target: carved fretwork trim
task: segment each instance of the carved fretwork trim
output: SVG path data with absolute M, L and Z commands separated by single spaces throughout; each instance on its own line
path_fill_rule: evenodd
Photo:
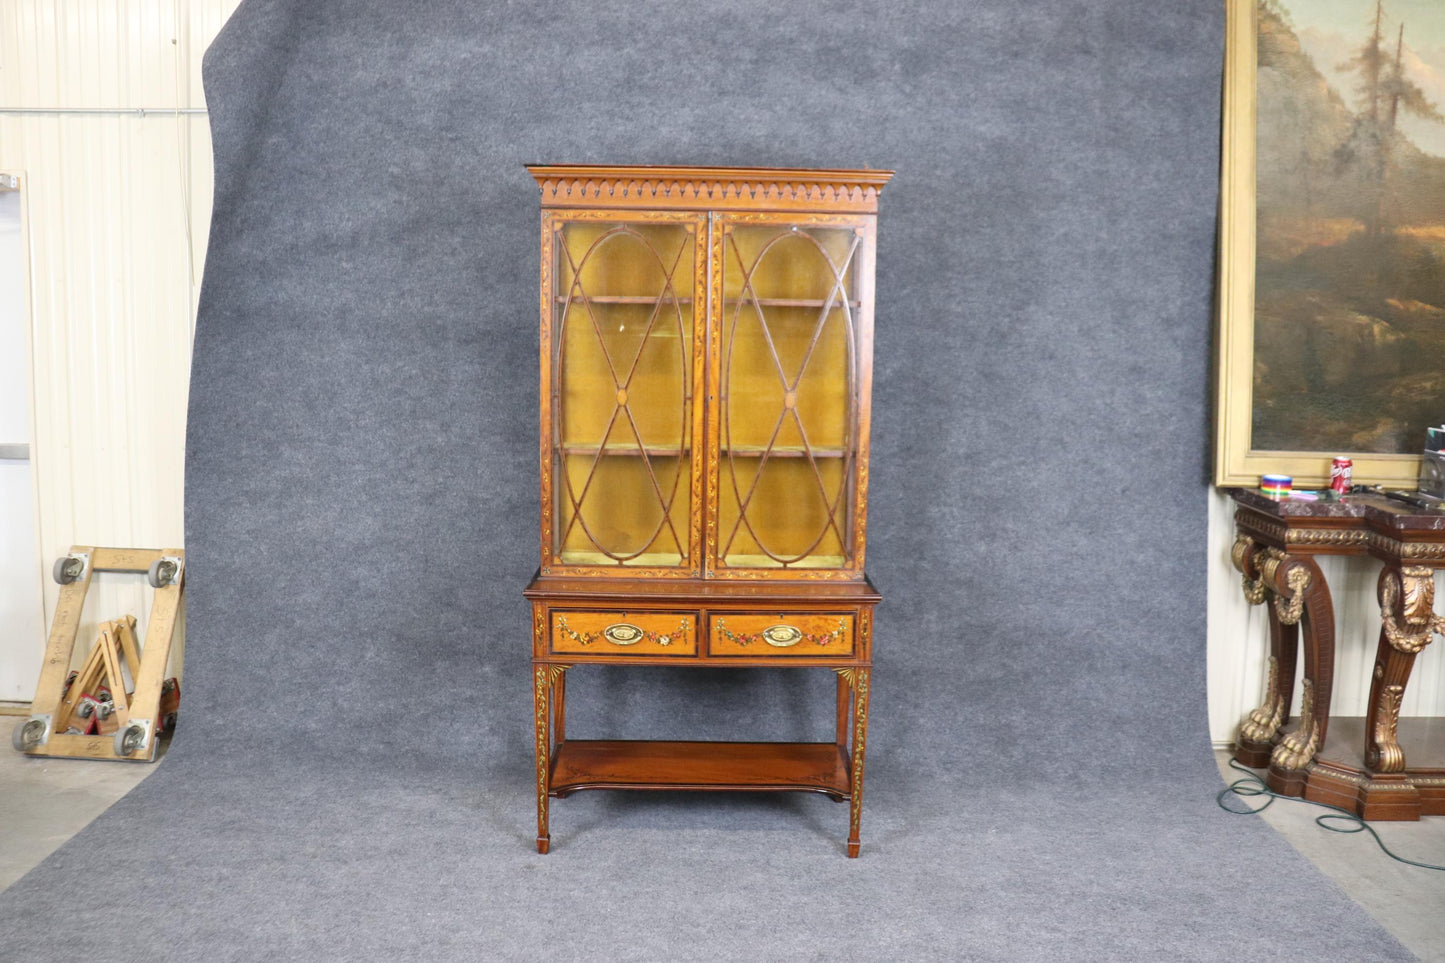
M 1397 557 L 1418 560 L 1438 560 L 1445 559 L 1445 544 L 1431 543 L 1403 543 L 1396 540 L 1376 535 L 1376 539 L 1392 554 Z
M 1370 544 L 1373 533 L 1360 529 L 1321 528 L 1315 529 L 1288 525 L 1282 522 L 1255 515 L 1237 514 L 1236 527 L 1239 531 L 1259 536 L 1264 540 L 1291 547 L 1330 546 L 1364 546 Z
M 1404 781 L 1376 782 L 1367 774 L 1351 772 L 1317 762 L 1308 767 L 1311 774 L 1322 772 L 1333 782 L 1340 782 L 1358 786 L 1368 786 L 1371 794 L 1379 792 L 1411 792 L 1428 787 L 1445 786 L 1445 778 L 1421 776 L 1408 773 L 1404 773 Z
M 1286 523 L 1252 514 L 1237 514 L 1236 527 L 1239 532 L 1259 537 L 1265 541 L 1307 550 L 1313 547 L 1343 547 L 1356 546 L 1372 549 L 1383 556 L 1409 560 L 1432 561 L 1445 561 L 1445 541 L 1405 542 L 1384 533 L 1357 528 L 1325 528 L 1315 529 Z
M 528 167 L 541 188 L 543 206 L 642 207 L 688 209 L 763 208 L 804 206 L 854 212 L 876 212 L 878 195 L 893 173 L 889 171 L 869 171 L 661 167 L 639 168 L 596 166 L 540 166 Z

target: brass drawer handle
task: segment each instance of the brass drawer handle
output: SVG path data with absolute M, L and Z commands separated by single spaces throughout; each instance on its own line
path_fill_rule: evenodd
M 605 628 L 602 634 L 606 640 L 620 646 L 626 646 L 635 644 L 643 638 L 644 634 L 643 630 L 637 626 L 626 623 L 616 623 Z
M 761 634 L 764 642 L 774 647 L 785 648 L 795 645 L 802 639 L 803 635 L 801 630 L 793 626 L 785 624 L 780 624 L 764 629 Z
M 737 635 L 727 628 L 724 619 L 718 618 L 714 624 L 720 634 L 740 647 L 746 647 L 759 640 L 774 648 L 789 648 L 803 642 L 822 647 L 832 644 L 845 636 L 848 631 L 847 619 L 839 618 L 836 627 L 832 632 L 809 635 L 796 627 L 785 623 L 781 623 L 768 627 L 757 633 Z
M 677 628 L 670 633 L 660 633 L 646 630 L 636 625 L 624 622 L 614 623 L 597 633 L 580 634 L 568 625 L 565 616 L 557 615 L 557 629 L 576 643 L 583 646 L 599 641 L 606 641 L 619 646 L 629 646 L 644 642 L 651 642 L 664 647 L 670 646 L 675 638 L 685 638 L 691 626 L 690 619 L 686 617 L 682 618 Z

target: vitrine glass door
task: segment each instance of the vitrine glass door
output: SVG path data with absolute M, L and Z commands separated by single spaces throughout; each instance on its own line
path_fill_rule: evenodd
M 701 432 L 702 408 L 698 393 L 703 325 L 694 324 L 700 290 L 699 237 L 705 221 L 697 214 L 651 215 L 645 220 L 629 220 L 610 213 L 605 219 L 583 213 L 550 215 L 544 223 L 552 256 L 550 356 L 550 498 L 554 512 L 544 513 L 553 564 L 618 570 L 663 569 L 680 575 L 699 572 L 700 516 L 692 504 L 701 466 L 694 447 Z
M 740 570 L 858 570 L 861 566 L 860 463 L 866 441 L 866 385 L 858 373 L 867 370 L 872 318 L 867 308 L 871 293 L 861 288 L 871 273 L 873 245 L 871 220 L 823 216 L 718 214 L 713 225 L 714 270 L 721 270 L 721 297 L 714 304 L 714 337 L 718 339 L 712 423 L 714 447 L 709 490 L 714 500 L 709 549 L 710 567 L 719 574 Z

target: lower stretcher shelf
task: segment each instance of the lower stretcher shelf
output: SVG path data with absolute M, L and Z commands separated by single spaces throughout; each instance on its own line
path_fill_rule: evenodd
M 790 790 L 817 791 L 840 797 L 850 796 L 848 758 L 836 743 L 769 743 L 591 740 L 566 740 L 555 747 L 549 784 L 550 794 L 556 796 L 582 789 L 618 789 L 779 791 Z

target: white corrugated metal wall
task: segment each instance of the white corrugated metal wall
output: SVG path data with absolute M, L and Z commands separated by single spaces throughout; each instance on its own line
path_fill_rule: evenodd
M 194 312 L 209 221 L 212 183 L 209 129 L 204 114 L 104 113 L 119 108 L 203 108 L 200 56 L 240 0 L 8 0 L 0 5 L 0 108 L 39 113 L 0 113 L 0 171 L 20 177 L 28 228 L 33 460 L 42 568 L 74 544 L 161 547 L 181 546 L 185 414 Z M 142 576 L 108 575 L 91 585 L 81 647 L 94 637 L 96 621 L 129 612 L 144 619 L 150 595 Z M 20 699 L 29 699 L 36 680 L 0 680 L 0 700 L 21 686 Z M 45 577 L 47 624 L 59 588 Z M 0 638 L 0 645 L 43 646 L 43 640 Z
M 160 547 L 181 544 L 184 416 L 194 311 L 210 214 L 211 168 L 209 133 L 205 115 L 70 114 L 0 115 L 0 171 L 22 176 L 29 221 L 35 470 L 41 550 L 45 565 L 75 542 Z M 0 108 L 201 108 L 200 55 L 240 0 L 8 0 L 0 4 Z M 1212 494 L 1208 551 L 1210 728 L 1216 742 L 1229 741 L 1240 718 L 1260 697 L 1266 639 L 1262 614 L 1244 603 L 1228 558 L 1231 539 L 1229 501 Z M 1343 715 L 1362 714 L 1375 642 L 1374 569 L 1369 561 L 1329 560 L 1325 568 L 1336 586 L 1341 636 L 1334 711 Z M 1421 656 L 1405 707 L 1406 715 L 1445 715 L 1445 659 L 1438 643 Z M 87 636 L 95 620 L 142 609 L 147 596 L 142 579 L 112 577 L 92 590 Z M 47 613 L 54 608 L 56 586 L 45 578 Z M 41 645 L 0 636 L 0 645 Z

